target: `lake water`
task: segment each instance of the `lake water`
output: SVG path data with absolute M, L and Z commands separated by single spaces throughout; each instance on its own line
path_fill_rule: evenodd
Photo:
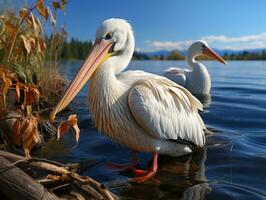
M 127 179 L 134 176 L 132 172 L 128 171 L 121 172 L 112 170 L 107 167 L 108 161 L 126 163 L 130 163 L 130 150 L 116 144 L 98 132 L 90 123 L 90 116 L 87 105 L 87 89 L 83 89 L 72 105 L 73 109 L 78 115 L 81 132 L 79 144 L 74 150 L 74 135 L 69 135 L 59 142 L 49 141 L 43 151 L 44 156 L 65 162 L 80 162 L 82 167 L 82 174 L 90 176 L 107 185 L 115 193 L 123 199 L 184 199 L 189 200 L 212 199 L 220 200 L 229 199 L 266 199 L 266 62 L 258 61 L 250 61 L 244 62 L 230 61 L 225 66 L 216 62 L 208 61 L 203 62 L 208 69 L 212 79 L 211 97 L 203 100 L 204 110 L 201 115 L 208 127 L 214 134 L 207 137 L 207 144 L 205 148 L 198 152 L 191 155 L 175 158 L 164 156 L 159 156 L 159 168 L 155 177 L 158 181 L 153 180 L 140 184 L 127 184 Z M 188 66 L 182 61 L 133 61 L 127 69 L 139 69 L 157 74 L 161 74 L 165 68 L 176 66 Z M 78 69 L 82 62 L 69 62 L 62 65 L 62 70 L 70 80 Z M 151 158 L 149 154 L 140 154 L 141 162 L 141 167 L 148 167 Z

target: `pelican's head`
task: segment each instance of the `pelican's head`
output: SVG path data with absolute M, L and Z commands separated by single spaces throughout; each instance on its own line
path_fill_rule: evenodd
M 110 18 L 112 19 L 105 20 L 98 28 L 96 32 L 96 38 L 93 46 L 89 55 L 83 64 L 80 70 L 74 79 L 71 83 L 68 89 L 62 98 L 57 105 L 53 110 L 50 115 L 50 120 L 53 121 L 56 114 L 65 108 L 74 98 L 83 87 L 87 81 L 91 78 L 95 71 L 102 65 L 106 63 L 111 60 L 114 62 L 119 60 L 119 66 L 115 65 L 111 65 L 110 67 L 113 67 L 114 72 L 116 73 L 123 70 L 128 64 L 132 56 L 134 49 L 134 39 L 132 30 L 130 25 L 126 20 L 120 19 Z M 117 64 L 118 62 L 114 63 Z
M 124 51 L 128 49 L 128 45 L 133 45 L 130 43 L 131 44 L 128 43 L 129 37 L 133 36 L 131 25 L 125 20 L 122 19 L 112 18 L 111 19 L 105 20 L 98 28 L 96 32 L 96 42 L 99 41 L 104 41 L 113 45 L 111 51 L 109 52 L 115 53 Z M 134 41 L 133 44 L 134 45 Z M 134 46 L 133 47 L 134 50 Z
M 196 41 L 190 46 L 188 50 L 188 54 L 189 54 L 193 57 L 204 54 L 205 55 L 207 55 L 215 59 L 223 64 L 226 64 L 226 61 L 222 58 L 215 52 L 210 48 L 206 41 L 201 40 L 197 40 L 199 41 Z

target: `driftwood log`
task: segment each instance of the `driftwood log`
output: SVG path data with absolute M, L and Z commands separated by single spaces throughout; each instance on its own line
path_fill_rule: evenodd
M 62 198 L 67 199 L 103 199 L 112 200 L 119 199 L 113 194 L 107 188 L 91 178 L 87 176 L 81 176 L 76 173 L 77 169 L 77 164 L 63 164 L 48 160 L 35 158 L 27 159 L 24 157 L 8 152 L 0 150 L 0 192 L 10 199 L 58 199 Z M 28 175 L 30 174 L 34 174 L 34 178 Z M 35 175 L 41 172 L 41 175 Z
M 0 156 L 0 162 L 1 166 L 0 173 L 0 189 L 3 194 L 10 199 L 26 199 L 37 200 L 41 199 L 46 200 L 55 200 L 59 199 L 57 196 L 49 192 L 48 191 L 44 186 L 38 183 L 23 171 L 14 165 L 12 167 L 11 164 L 8 160 L 3 157 Z

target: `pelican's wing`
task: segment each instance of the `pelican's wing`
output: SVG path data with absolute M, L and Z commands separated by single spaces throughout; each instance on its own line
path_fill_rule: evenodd
M 178 84 L 182 86 L 185 86 L 186 82 L 186 77 L 185 70 L 180 68 L 176 68 L 170 67 L 172 68 L 167 69 L 163 75 L 167 78 Z
M 152 137 L 160 139 L 178 139 L 180 138 L 192 142 L 198 146 L 203 146 L 205 143 L 205 137 L 204 133 L 205 125 L 197 111 L 202 109 L 202 104 L 189 92 L 184 88 L 163 77 L 155 76 L 153 78 L 149 77 L 136 82 L 130 91 L 128 99 L 128 103 L 133 116 L 140 126 Z

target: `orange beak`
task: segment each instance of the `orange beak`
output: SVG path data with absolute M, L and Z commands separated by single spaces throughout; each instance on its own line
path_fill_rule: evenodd
M 205 54 L 215 59 L 223 64 L 227 64 L 227 62 L 215 52 L 210 48 L 208 47 L 204 47 L 203 52 L 203 54 Z
M 50 121 L 54 121 L 56 114 L 64 109 L 74 98 L 84 86 L 86 83 L 91 77 L 95 71 L 106 59 L 112 55 L 112 53 L 108 53 L 113 43 L 109 41 L 102 39 L 97 39 L 94 44 L 92 48 L 91 52 L 83 64 L 81 68 L 74 79 L 71 83 L 63 97 L 61 99 L 53 110 L 50 115 Z

